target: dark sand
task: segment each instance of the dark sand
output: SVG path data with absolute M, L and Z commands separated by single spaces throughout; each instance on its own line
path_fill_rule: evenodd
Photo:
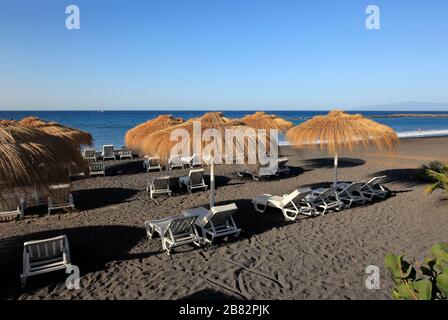
M 448 196 L 439 190 L 430 195 L 424 193 L 425 184 L 417 178 L 420 166 L 431 161 L 448 159 L 448 138 L 404 139 L 397 155 L 366 153 L 343 155 L 339 172 L 341 181 L 363 180 L 373 176 L 385 174 L 389 177 L 388 188 L 392 191 L 391 196 L 384 200 L 315 218 L 304 218 L 295 223 L 286 223 L 280 212 L 272 210 L 262 214 L 255 212 L 250 201 L 254 196 L 264 193 L 284 194 L 303 186 L 318 186 L 333 179 L 332 160 L 326 154 L 312 153 L 297 154 L 285 147 L 292 170 L 290 176 L 258 182 L 248 179 L 240 180 L 234 173 L 235 169 L 229 166 L 217 166 L 217 189 L 216 202 L 221 203 L 236 202 L 239 208 L 235 221 L 244 229 L 240 238 L 201 249 L 187 246 L 181 248 L 171 257 L 161 251 L 160 240 L 147 240 L 143 224 L 145 220 L 159 218 L 180 213 L 181 209 L 207 205 L 208 193 L 197 192 L 192 195 L 176 192 L 173 199 L 162 200 L 159 206 L 152 202 L 144 189 L 152 174 L 140 172 L 140 162 L 125 162 L 110 170 L 123 171 L 127 174 L 76 180 L 73 184 L 77 212 L 47 215 L 45 210 L 29 212 L 24 220 L 0 223 L 0 297 L 16 299 L 175 299 L 186 298 L 209 299 L 229 298 L 246 299 L 389 299 L 393 284 L 384 267 L 384 257 L 387 252 L 404 253 L 421 260 L 434 242 L 448 241 Z M 30 278 L 24 290 L 19 288 L 19 279 L 23 241 L 44 238 L 65 233 L 69 238 L 72 262 L 81 268 L 81 290 L 66 290 L 64 271 Z M 365 267 L 376 264 L 381 270 L 381 290 L 367 290 L 365 286 Z M 185 169 L 175 171 L 173 176 L 181 176 L 189 171 Z

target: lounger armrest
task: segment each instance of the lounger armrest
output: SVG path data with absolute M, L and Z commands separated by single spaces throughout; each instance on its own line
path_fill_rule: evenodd
M 149 220 L 144 223 L 147 224 L 152 224 L 150 223 L 156 224 L 160 222 L 164 222 L 174 219 L 171 217 L 165 217 L 165 218 L 154 220 Z

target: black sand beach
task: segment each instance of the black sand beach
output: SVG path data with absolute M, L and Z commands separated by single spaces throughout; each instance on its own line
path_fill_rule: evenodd
M 158 173 L 142 173 L 140 161 L 111 163 L 110 173 L 123 173 L 104 177 L 79 179 L 73 182 L 76 212 L 46 215 L 46 210 L 29 212 L 24 220 L 0 223 L 0 297 L 7 299 L 224 299 L 390 299 L 393 285 L 384 266 L 384 257 L 387 252 L 403 253 L 422 260 L 433 243 L 448 240 L 448 197 L 441 190 L 428 195 L 424 191 L 425 183 L 418 178 L 419 168 L 433 160 L 448 160 L 448 138 L 404 139 L 397 154 L 359 153 L 342 155 L 339 173 L 340 181 L 364 180 L 373 176 L 387 175 L 391 195 L 383 200 L 313 218 L 304 217 L 294 224 L 285 222 L 280 212 L 273 210 L 260 214 L 254 210 L 250 200 L 255 196 L 264 193 L 283 195 L 298 187 L 328 185 L 333 178 L 332 159 L 328 155 L 308 152 L 298 153 L 285 147 L 282 152 L 288 156 L 291 175 L 258 182 L 237 177 L 234 166 L 217 166 L 217 187 L 216 200 L 218 204 L 235 202 L 239 209 L 235 222 L 243 229 L 239 239 L 218 242 L 206 248 L 180 247 L 172 257 L 161 251 L 160 240 L 147 240 L 143 223 L 147 220 L 179 214 L 182 209 L 208 205 L 208 193 L 198 191 L 191 195 L 175 188 L 173 199 L 161 200 L 158 205 L 151 201 L 145 189 L 150 177 Z M 67 233 L 73 263 L 79 267 L 82 275 L 80 290 L 66 290 L 64 271 L 30 278 L 25 289 L 20 288 L 21 259 L 24 241 L 49 237 Z M 378 265 L 381 271 L 380 290 L 368 290 L 365 286 L 365 268 L 369 265 Z M 187 169 L 173 171 L 173 187 L 177 176 L 188 174 Z

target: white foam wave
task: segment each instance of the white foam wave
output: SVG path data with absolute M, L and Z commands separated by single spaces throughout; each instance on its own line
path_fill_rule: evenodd
M 401 138 L 408 138 L 429 137 L 448 136 L 448 130 L 426 130 L 424 131 L 411 131 L 397 132 L 398 137 Z M 286 146 L 290 145 L 289 141 L 282 139 L 280 139 L 279 144 L 281 146 Z
M 425 131 L 411 131 L 399 132 L 397 133 L 400 138 L 404 138 L 423 137 L 429 137 L 444 136 L 448 136 L 448 130 L 427 130 Z

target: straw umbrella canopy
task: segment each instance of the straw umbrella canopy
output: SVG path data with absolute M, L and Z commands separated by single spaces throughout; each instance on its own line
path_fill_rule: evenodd
M 40 119 L 36 117 L 27 117 L 18 122 L 20 123 L 18 124 L 28 127 L 34 128 L 42 131 L 48 134 L 61 137 L 65 137 L 71 140 L 79 146 L 84 145 L 92 145 L 93 141 L 93 136 L 89 133 L 84 131 L 59 124 L 55 122 L 47 122 Z
M 82 167 L 83 160 L 77 147 L 67 138 L 58 137 L 30 127 L 26 127 L 14 121 L 10 121 L 0 120 L 0 180 L 3 188 L 24 188 L 28 186 L 35 186 L 47 190 L 50 183 L 68 181 L 67 168 L 67 163 L 73 163 Z
M 175 126 L 185 122 L 182 118 L 175 118 L 170 115 L 160 115 L 158 117 L 141 124 L 131 129 L 126 133 L 125 138 L 126 145 L 131 149 L 140 152 L 142 143 L 146 137 L 154 132 Z
M 399 142 L 399 138 L 393 129 L 385 125 L 380 124 L 359 114 L 351 115 L 339 110 L 335 110 L 324 116 L 317 116 L 290 129 L 287 133 L 287 139 L 295 146 L 299 148 L 308 148 L 312 149 L 319 148 L 325 150 L 334 155 L 334 185 L 337 185 L 337 179 L 338 156 L 342 150 L 352 151 L 354 148 L 374 146 L 379 150 L 389 149 L 393 150 Z
M 200 117 L 190 119 L 186 122 L 173 126 L 171 126 L 163 130 L 154 131 L 153 133 L 144 138 L 141 144 L 141 150 L 146 154 L 156 155 L 165 160 L 169 158 L 172 149 L 177 143 L 177 141 L 170 141 L 171 133 L 175 130 L 186 130 L 190 137 L 193 137 L 194 123 L 196 122 L 200 122 L 202 130 L 213 129 L 217 129 L 223 133 L 225 129 L 241 127 L 241 129 L 244 125 L 241 121 L 224 117 L 221 112 L 209 112 Z M 193 147 L 194 143 L 199 143 L 199 141 L 194 141 L 190 138 L 190 149 L 191 153 L 194 152 Z M 206 142 L 201 139 L 201 148 L 205 146 Z
M 265 112 L 259 112 L 261 111 L 248 115 L 247 115 L 240 119 L 243 123 L 250 127 L 258 129 L 263 129 L 267 131 L 272 129 L 276 129 L 280 131 L 285 132 L 293 127 L 294 125 L 293 123 L 273 114 L 268 114 Z
M 242 132 L 250 128 L 240 121 L 224 117 L 221 112 L 209 112 L 198 118 L 194 118 L 182 124 L 178 125 L 159 131 L 153 133 L 147 136 L 142 143 L 141 150 L 147 154 L 157 155 L 161 158 L 165 160 L 169 158 L 173 149 L 179 142 L 171 140 L 172 134 L 176 130 L 184 130 L 190 138 L 186 147 L 190 149 L 190 154 L 194 153 L 196 148 L 202 149 L 211 141 L 205 141 L 202 136 L 197 137 L 195 131 L 195 124 L 198 120 L 201 126 L 201 130 L 213 129 L 220 133 L 221 137 L 225 137 L 227 129 L 238 129 Z M 210 177 L 210 207 L 214 206 L 214 195 L 215 181 L 214 172 L 215 158 L 220 156 L 225 160 L 226 155 L 206 154 L 200 154 L 211 164 Z M 234 140 L 231 142 L 236 148 L 236 150 L 246 150 L 249 143 L 259 143 L 254 135 L 247 135 L 243 142 Z M 218 141 L 223 147 L 226 142 L 222 141 Z

